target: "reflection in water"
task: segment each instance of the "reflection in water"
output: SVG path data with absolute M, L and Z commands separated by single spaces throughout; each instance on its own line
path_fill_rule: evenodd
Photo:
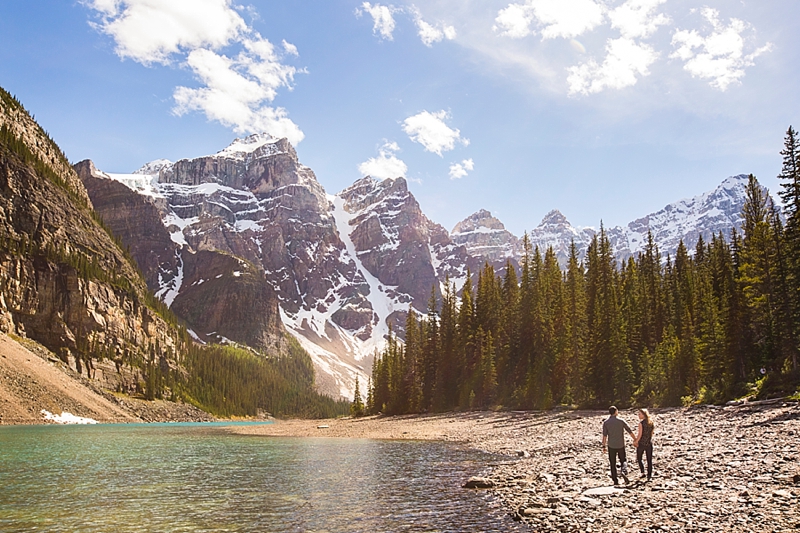
M 287 439 L 235 436 L 210 427 L 149 426 L 98 426 L 73 427 L 49 426 L 0 428 L 0 531 L 219 532 L 363 532 L 396 531 L 514 531 L 518 527 L 487 495 L 459 488 L 466 477 L 482 470 L 490 456 L 440 443 L 333 439 Z

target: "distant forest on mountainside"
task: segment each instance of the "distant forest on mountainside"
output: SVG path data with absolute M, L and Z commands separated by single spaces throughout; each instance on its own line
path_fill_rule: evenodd
M 799 385 L 798 348 L 800 329 L 800 149 L 796 131 L 790 127 L 786 134 L 781 181 L 785 226 L 775 203 L 753 175 L 749 177 L 742 229 L 727 242 L 720 233 L 707 243 L 700 239 L 693 254 L 681 243 L 674 257 L 662 257 L 650 233 L 645 251 L 618 266 L 605 231 L 595 236 L 582 262 L 573 243 L 566 272 L 560 269 L 554 250 L 532 249 L 526 235 L 520 275 L 509 263 L 501 279 L 488 263 L 479 275 L 475 289 L 469 275 L 459 298 L 455 284 L 446 283 L 440 303 L 432 294 L 427 315 L 408 314 L 405 344 L 393 338 L 375 361 L 364 407 L 365 412 L 393 414 L 497 407 L 521 409 L 546 408 L 561 404 L 595 407 L 642 405 L 670 406 L 719 402 L 752 394 L 763 396 L 793 394 Z
M 133 375 L 135 382 L 124 390 L 151 400 L 157 398 L 186 401 L 218 416 L 255 416 L 264 412 L 279 416 L 329 417 L 347 413 L 348 404 L 317 393 L 314 388 L 314 371 L 310 356 L 287 334 L 285 353 L 267 353 L 244 347 L 196 344 L 171 310 L 148 290 L 136 263 L 87 200 L 86 192 L 60 148 L 26 111 L 19 100 L 0 88 L 0 213 L 0 327 L 12 333 L 20 333 L 42 343 L 67 363 L 71 358 L 80 373 L 89 373 L 98 363 L 111 361 L 118 374 Z

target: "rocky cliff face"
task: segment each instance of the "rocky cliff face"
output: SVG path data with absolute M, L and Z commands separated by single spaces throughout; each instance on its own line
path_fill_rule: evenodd
M 258 347 L 273 345 L 280 340 L 281 319 L 310 352 L 316 363 L 319 389 L 334 396 L 351 394 L 355 376 L 369 368 L 366 351 L 360 349 L 365 342 L 378 342 L 375 313 L 367 296 L 369 287 L 338 235 L 330 201 L 311 170 L 299 163 L 293 148 L 287 142 L 262 134 L 235 141 L 215 155 L 173 163 L 163 160 L 150 163 L 132 175 L 99 174 L 122 185 L 154 207 L 175 251 L 169 246 L 158 246 L 158 261 L 151 261 L 150 276 L 158 295 L 189 323 L 200 339 L 226 338 Z M 97 197 L 97 203 L 112 203 Z
M 95 210 L 101 217 L 104 222 L 129 250 L 145 277 L 148 287 L 155 291 L 161 287 L 165 275 L 174 276 L 179 264 L 178 246 L 171 238 L 161 219 L 161 213 L 158 207 L 146 196 L 136 194 L 123 184 L 109 178 L 97 170 L 91 161 L 87 160 L 79 163 L 74 167 L 93 203 Z
M 233 341 L 279 353 L 286 347 L 276 297 L 271 284 L 266 280 L 263 270 L 248 261 L 232 255 L 230 249 L 239 251 L 241 255 L 252 255 L 246 245 L 247 241 L 234 232 L 231 239 L 221 238 L 230 250 L 220 250 L 206 243 L 220 236 L 206 234 L 199 240 L 193 231 L 187 236 L 196 241 L 196 247 L 189 246 L 180 228 L 171 224 L 174 214 L 169 205 L 169 200 L 175 201 L 185 218 L 205 216 L 204 224 L 214 232 L 223 233 L 228 222 L 235 226 L 236 222 L 221 202 L 230 198 L 216 191 L 209 195 L 170 184 L 163 187 L 170 195 L 139 194 L 131 189 L 144 190 L 152 185 L 150 178 L 130 177 L 117 179 L 97 170 L 89 160 L 76 164 L 75 168 L 86 187 L 98 213 L 131 252 L 145 276 L 149 287 L 182 318 L 198 340 L 217 342 Z
M 89 198 L 63 152 L 34 119 L 30 116 L 21 103 L 0 87 L 0 128 L 6 128 L 10 134 L 18 139 L 34 157 L 40 161 L 62 181 L 65 187 L 78 199 L 79 203 L 85 204 L 91 207 Z
M 517 259 L 521 254 L 520 248 L 521 244 L 519 239 L 506 229 L 502 222 L 493 216 L 489 211 L 480 210 L 455 225 L 451 233 L 451 237 L 454 243 L 465 246 L 469 255 L 487 262 L 497 270 L 504 270 L 507 260 L 515 264 Z
M 425 311 L 433 287 L 437 289 L 447 276 L 457 280 L 463 278 L 469 258 L 464 247 L 460 247 L 450 239 L 445 229 L 429 220 L 422 212 L 418 202 L 408 190 L 406 180 L 402 178 L 381 180 L 365 177 L 339 193 L 334 200 L 347 213 L 345 231 L 341 231 L 352 241 L 355 252 L 362 265 L 384 285 L 388 294 L 402 303 L 412 303 L 417 310 Z
M 177 332 L 155 310 L 148 297 L 144 280 L 137 273 L 134 265 L 94 217 L 87 194 L 77 175 L 61 157 L 61 153 L 24 111 L 8 104 L 7 93 L 2 92 L 0 118 L 4 125 L 0 146 L 0 303 L 0 330 L 35 339 L 86 375 L 94 375 L 94 362 L 101 358 L 113 360 L 119 369 L 129 366 L 149 355 L 157 357 L 167 365 L 175 364 L 170 358 L 180 340 Z M 137 385 L 127 380 L 119 380 L 119 388 Z M 47 153 L 59 160 L 53 164 Z
M 132 252 L 144 260 L 143 266 L 153 289 L 177 314 L 186 319 L 200 339 L 224 337 L 249 344 L 258 343 L 279 313 L 283 325 L 301 342 L 316 363 L 318 388 L 330 394 L 351 397 L 356 374 L 365 381 L 374 351 L 382 347 L 391 325 L 400 333 L 409 305 L 424 312 L 433 287 L 437 292 L 447 277 L 461 285 L 471 260 L 464 247 L 452 242 L 447 231 L 425 217 L 403 179 L 381 181 L 366 177 L 337 195 L 327 195 L 311 169 L 300 164 L 290 143 L 264 134 L 238 139 L 217 154 L 174 163 L 159 159 L 128 175 L 94 172 L 95 177 L 120 183 L 149 206 L 147 227 L 151 226 L 154 207 L 170 243 L 160 231 L 149 252 L 140 254 L 132 245 Z M 112 224 L 131 237 L 144 240 L 144 229 L 133 231 L 126 224 L 131 217 L 145 217 L 141 203 L 121 198 L 119 188 L 93 182 L 94 202 L 100 206 L 120 206 L 120 213 L 108 213 Z M 212 258 L 210 253 L 225 254 L 229 261 L 243 261 L 247 269 Z M 213 303 L 224 298 L 238 302 L 236 309 Z M 214 287 L 222 272 L 227 297 Z M 270 290 L 252 288 L 260 275 Z M 254 326 L 250 329 L 233 327 L 238 320 Z M 235 268 L 242 274 L 233 278 Z M 265 335 L 269 343 L 275 336 Z
M 714 190 L 689 199 L 684 199 L 666 206 L 661 210 L 634 221 L 623 228 L 616 228 L 610 233 L 618 258 L 624 259 L 643 251 L 646 244 L 648 231 L 652 232 L 655 241 L 664 256 L 668 253 L 674 257 L 678 244 L 682 240 L 689 250 L 693 251 L 701 235 L 706 242 L 710 242 L 712 236 L 721 233 L 729 239 L 734 228 L 741 230 L 741 214 L 746 198 L 747 175 L 739 175 L 727 178 Z
M 261 270 L 251 263 L 235 256 L 213 251 L 199 251 L 194 253 L 188 252 L 182 254 L 183 272 L 183 284 L 172 305 L 172 310 L 189 324 L 195 332 L 202 332 L 205 341 L 222 342 L 231 340 L 274 353 L 285 353 L 284 329 L 281 324 L 277 298 Z

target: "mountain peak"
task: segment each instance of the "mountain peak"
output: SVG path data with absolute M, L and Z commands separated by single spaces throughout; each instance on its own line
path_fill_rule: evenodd
M 540 224 L 540 226 L 551 225 L 570 225 L 567 219 L 558 209 L 554 209 L 545 215 Z
M 732 190 L 742 190 L 747 184 L 749 179 L 749 175 L 743 174 L 731 176 L 722 181 L 722 183 L 715 190 L 720 190 L 722 189 L 731 191 Z
M 281 140 L 267 133 L 256 133 L 243 138 L 236 138 L 227 147 L 220 151 L 214 155 L 221 156 L 231 156 L 235 157 L 238 155 L 249 154 L 262 147 L 269 144 L 275 144 Z
M 492 215 L 490 211 L 484 209 L 480 209 L 460 222 L 456 224 L 451 233 L 456 234 L 465 233 L 482 229 L 504 231 L 505 227 L 503 223 Z

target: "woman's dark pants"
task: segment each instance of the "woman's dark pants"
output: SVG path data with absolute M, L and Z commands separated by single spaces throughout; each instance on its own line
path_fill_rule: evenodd
M 650 480 L 652 476 L 652 467 L 653 447 L 652 443 L 645 446 L 640 444 L 637 448 L 637 460 L 641 473 L 644 475 L 645 471 L 642 459 L 643 455 L 646 454 L 647 462 L 647 479 Z

